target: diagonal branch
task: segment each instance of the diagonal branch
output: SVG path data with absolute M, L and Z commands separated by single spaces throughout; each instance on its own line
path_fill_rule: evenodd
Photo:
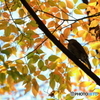
M 100 81 L 99 77 L 98 77 L 92 72 L 90 71 L 92 70 L 90 70 L 82 63 L 72 54 L 71 54 L 69 50 L 64 47 L 60 42 L 61 41 L 59 41 L 55 38 L 56 37 L 51 34 L 51 33 L 43 23 L 32 9 L 25 0 L 20 0 L 25 7 L 35 20 L 37 23 L 39 27 L 45 34 L 58 48 L 67 56 L 78 66 L 89 76 L 99 85 L 100 85 Z

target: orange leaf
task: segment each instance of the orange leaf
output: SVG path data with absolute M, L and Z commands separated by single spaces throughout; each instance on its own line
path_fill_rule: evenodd
M 55 26 L 55 22 L 54 21 L 50 21 L 48 24 L 48 28 L 53 27 Z
M 9 18 L 9 14 L 6 12 L 4 12 L 2 13 L 3 17 L 8 18 Z
M 67 39 L 70 33 L 71 29 L 70 28 L 66 28 L 64 31 L 64 35 L 63 33 L 65 39 Z
M 67 6 L 68 8 L 73 9 L 74 7 L 73 3 L 71 2 L 73 1 L 67 0 L 66 0 Z
M 100 69 L 97 69 L 93 72 L 97 75 L 100 75 Z
M 65 41 L 63 34 L 61 34 L 59 39 L 61 43 L 64 43 L 64 39 Z
M 35 97 L 37 96 L 38 91 L 36 90 L 34 84 L 32 87 L 32 92 Z
M 32 34 L 32 38 L 38 38 L 40 36 L 37 34 L 33 35 Z
M 45 46 L 50 49 L 52 50 L 52 43 L 51 45 L 50 40 L 48 40 L 45 42 Z
M 86 87 L 91 85 L 92 83 L 93 82 L 85 81 L 80 83 L 80 87 Z
M 25 88 L 25 92 L 26 94 L 29 90 L 30 92 L 31 87 L 31 83 L 30 82 L 25 85 L 26 90 Z
M 64 19 L 68 19 L 68 15 L 66 13 L 62 12 L 61 15 L 62 13 L 62 18 Z
M 60 10 L 56 7 L 52 7 L 51 10 L 51 12 L 58 12 Z

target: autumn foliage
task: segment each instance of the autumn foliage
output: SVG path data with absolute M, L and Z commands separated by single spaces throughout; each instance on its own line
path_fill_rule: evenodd
M 39 27 L 37 23 L 31 15 L 25 8 L 20 0 L 0 0 L 0 9 L 1 13 L 0 18 L 0 95 L 4 95 L 6 92 L 10 94 L 12 90 L 17 92 L 15 84 L 22 82 L 25 88 L 25 94 L 31 90 L 35 97 L 39 95 L 41 98 L 49 100 L 57 100 L 55 99 L 63 100 L 80 100 L 78 99 L 76 99 L 70 95 L 69 96 L 70 92 L 82 91 L 83 92 L 100 92 L 100 89 L 97 88 L 96 82 L 87 75 L 70 59 L 55 45 L 53 41 L 51 41 Z M 100 0 L 90 0 L 88 4 L 78 2 L 81 0 L 26 0 L 27 2 L 51 33 L 56 39 L 60 41 L 61 44 L 67 48 L 68 42 L 64 39 L 76 39 L 83 47 L 89 56 L 89 60 L 92 66 L 92 72 L 99 77 L 100 75 L 100 32 Z M 99 100 L 100 94 L 94 96 L 84 96 L 91 100 Z M 44 87 L 47 91 L 47 93 L 40 89 Z M 48 89 L 52 89 L 51 93 L 48 93 Z M 50 99 L 51 97 L 55 97 L 54 99 Z M 84 99 L 80 99 L 81 100 L 85 100 Z

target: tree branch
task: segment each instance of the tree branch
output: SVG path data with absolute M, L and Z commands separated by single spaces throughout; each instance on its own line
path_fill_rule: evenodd
M 67 56 L 78 66 L 89 76 L 99 85 L 100 85 L 100 81 L 99 77 L 98 77 L 92 72 L 90 71 L 92 70 L 90 70 L 82 63 L 72 54 L 71 54 L 69 50 L 64 47 L 60 42 L 60 41 L 57 40 L 51 33 L 43 23 L 32 9 L 25 0 L 20 0 L 25 7 L 35 20 L 36 22 L 39 26 L 39 27 L 45 34 L 58 48 Z

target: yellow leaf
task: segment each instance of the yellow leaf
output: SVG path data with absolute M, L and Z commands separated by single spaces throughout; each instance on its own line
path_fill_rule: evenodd
M 11 85 L 12 83 L 13 85 L 14 81 L 11 75 L 8 75 L 7 79 L 7 83 Z
M 23 17 L 25 13 L 23 9 L 19 9 L 18 14 L 19 12 L 20 17 Z
M 53 0 L 48 0 L 48 2 L 50 5 L 51 6 L 56 6 L 56 2 L 52 1 Z
M 12 35 L 8 36 L 4 37 L 6 36 L 0 36 L 0 40 L 5 41 L 3 42 L 8 42 L 12 40 L 14 37 L 14 35 Z
M 96 66 L 99 64 L 99 60 L 95 58 L 93 58 L 92 61 L 93 65 Z
M 76 4 L 78 1 L 79 0 L 74 0 L 72 1 Z
M 16 64 L 17 68 L 17 71 L 22 72 L 23 66 L 22 64 Z
M 32 88 L 32 92 L 35 97 L 36 97 L 39 91 L 39 86 L 35 78 L 33 79 L 32 80 L 32 84 L 33 84 Z
M 18 34 L 18 28 L 16 27 L 12 24 L 10 24 L 9 27 L 12 33 L 13 32 L 15 33 Z
M 89 54 L 89 52 L 88 47 L 84 46 L 83 47 L 87 54 Z
M 83 3 L 81 3 L 76 7 L 79 9 L 86 9 L 87 8 L 87 4 Z
M 67 6 L 68 8 L 73 9 L 74 7 L 73 3 L 71 2 L 73 1 L 67 0 L 66 0 Z
M 68 92 L 69 90 L 71 93 L 72 88 L 71 84 L 69 80 L 67 80 L 66 84 L 67 82 L 66 86 L 67 85 Z
M 83 82 L 82 82 L 79 84 L 81 88 L 82 87 L 86 87 L 91 85 L 92 83 L 93 82 L 85 81 Z
M 30 92 L 31 87 L 31 83 L 30 82 L 25 85 L 26 90 L 25 88 L 25 92 L 26 94 L 29 90 Z
M 92 50 L 91 52 L 90 50 L 90 54 L 94 57 L 96 56 L 96 52 Z
M 93 20 L 90 25 L 90 27 L 96 27 L 99 23 L 99 21 L 95 20 Z
M 81 14 L 82 15 L 83 14 L 81 10 L 79 9 L 75 9 L 74 12 L 76 14 Z
M 32 87 L 32 92 L 35 97 L 37 96 L 38 92 L 35 88 L 34 84 Z
M 97 69 L 93 72 L 97 75 L 100 75 L 100 69 Z
M 100 90 L 99 88 L 96 88 L 93 92 L 99 93 L 97 94 L 99 95 L 97 100 L 99 100 L 100 94 L 99 96 Z
M 96 0 L 94 1 L 95 0 L 91 0 L 91 3 L 90 1 L 89 6 L 96 6 L 97 3 Z
M 91 84 L 88 88 L 89 91 L 93 91 L 95 89 L 96 85 L 97 84 Z
M 66 60 L 67 56 L 63 53 L 62 52 L 61 57 L 62 61 Z
M 3 29 L 5 29 L 7 27 L 7 23 L 9 22 L 5 21 L 0 21 L 0 30 Z
M 73 69 L 72 67 L 68 73 L 69 76 L 73 76 L 75 79 L 77 83 L 80 79 L 81 79 L 82 75 L 81 71 L 76 67 L 73 67 Z M 74 72 L 74 73 L 73 74 L 73 72 Z
M 24 64 L 24 62 L 23 61 L 19 59 L 20 60 L 16 60 L 16 63 L 20 64 Z
M 95 41 L 97 42 L 90 43 L 91 48 L 94 49 L 99 49 L 100 47 L 100 41 Z
M 66 6 L 65 2 L 61 1 L 60 0 L 58 5 L 62 8 L 66 8 Z

